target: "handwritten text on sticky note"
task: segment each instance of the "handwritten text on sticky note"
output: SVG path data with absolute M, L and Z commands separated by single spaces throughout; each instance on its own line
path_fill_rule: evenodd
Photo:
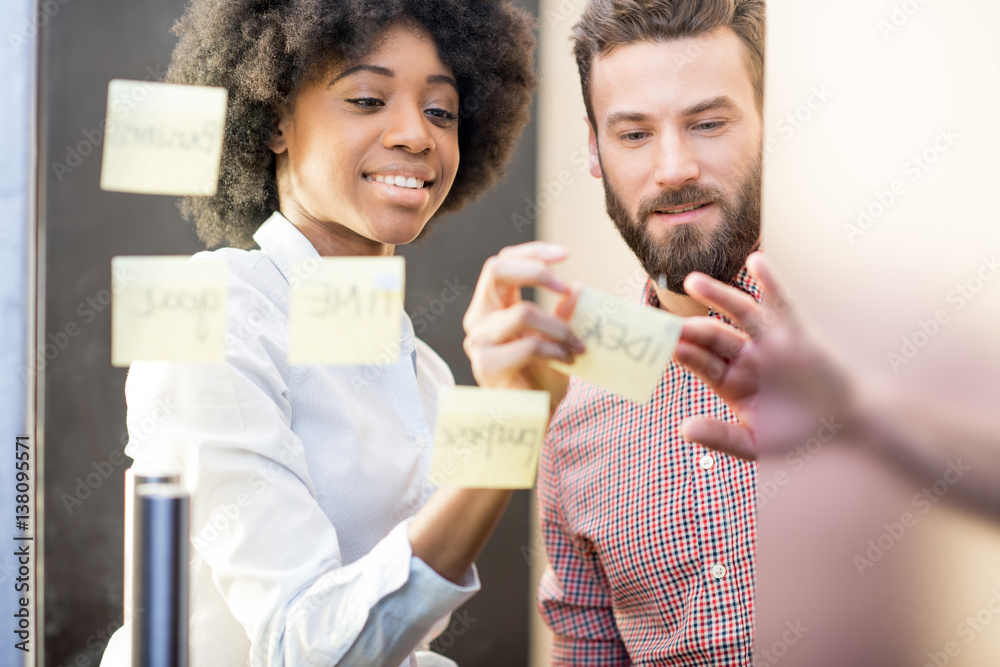
M 659 383 L 680 337 L 683 319 L 658 309 L 642 306 L 596 290 L 585 288 L 581 294 L 570 322 L 571 328 L 585 343 L 587 351 L 577 357 L 572 365 L 552 361 L 553 366 L 564 372 L 573 374 L 638 403 L 647 403 Z
M 351 365 L 388 364 L 396 362 L 400 354 L 405 272 L 405 262 L 403 257 L 338 257 L 299 260 L 292 272 L 298 279 L 292 284 L 289 317 L 290 338 L 289 361 L 295 364 Z
M 146 360 L 196 361 L 220 361 L 224 360 L 228 264 L 223 260 L 190 262 L 188 257 L 161 256 L 139 257 L 120 256 L 112 259 L 112 274 L 126 277 L 112 296 L 112 365 L 127 366 L 133 361 Z
M 224 88 L 180 85 L 141 81 L 111 80 L 108 89 L 108 101 L 100 188 L 111 191 L 174 195 L 214 195 L 217 188 L 228 93 Z
M 436 486 L 445 485 L 473 488 L 502 488 L 511 489 L 530 488 L 534 485 L 539 451 L 548 423 L 550 399 L 548 392 L 492 389 L 473 387 L 456 387 L 443 390 L 438 400 L 438 413 L 431 470 L 427 479 Z

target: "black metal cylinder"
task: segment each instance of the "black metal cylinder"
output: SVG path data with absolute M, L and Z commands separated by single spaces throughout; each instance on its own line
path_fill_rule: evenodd
M 189 560 L 189 496 L 182 486 L 175 484 L 143 484 L 136 487 L 133 597 L 136 604 L 132 637 L 132 667 L 188 667 Z
M 135 577 L 133 569 L 134 558 L 133 553 L 135 541 L 135 522 L 134 513 L 138 500 L 136 488 L 144 484 L 163 483 L 180 484 L 180 475 L 176 473 L 137 473 L 133 466 L 125 471 L 125 511 L 123 567 L 123 607 L 126 619 L 134 619 L 133 610 L 138 608 L 138 602 L 134 597 L 132 589 Z

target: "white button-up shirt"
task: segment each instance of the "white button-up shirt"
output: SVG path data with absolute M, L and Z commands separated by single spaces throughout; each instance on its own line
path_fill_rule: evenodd
M 462 585 L 451 584 L 411 554 L 407 523 L 434 490 L 427 482 L 438 388 L 455 383 L 445 362 L 414 335 L 409 318 L 403 315 L 401 356 L 387 366 L 313 366 L 288 364 L 288 295 L 295 260 L 320 257 L 310 241 L 277 212 L 253 236 L 262 250 L 246 251 L 228 248 L 194 255 L 192 262 L 228 259 L 230 274 L 225 363 L 136 362 L 130 370 L 125 388 L 130 439 L 126 450 L 138 468 L 178 469 L 191 494 L 191 667 L 257 666 L 441 664 L 435 654 L 409 654 L 427 635 L 441 632 L 450 612 L 479 590 L 478 577 L 473 567 Z M 111 641 L 101 665 L 126 665 L 129 623 Z

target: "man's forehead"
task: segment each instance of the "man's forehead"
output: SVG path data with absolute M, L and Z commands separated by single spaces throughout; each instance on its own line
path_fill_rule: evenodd
M 637 42 L 617 47 L 607 54 L 595 57 L 591 70 L 590 83 L 591 102 L 599 118 L 617 110 L 637 110 L 642 107 L 655 107 L 660 111 L 667 109 L 672 114 L 684 114 L 704 105 L 718 106 L 722 98 L 740 108 L 754 104 L 754 90 L 747 64 L 745 45 L 732 29 L 726 27 L 697 36 L 651 42 Z

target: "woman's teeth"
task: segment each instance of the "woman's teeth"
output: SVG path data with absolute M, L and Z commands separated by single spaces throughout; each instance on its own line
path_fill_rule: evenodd
M 375 174 L 367 176 L 368 180 L 373 180 L 377 182 L 413 189 L 424 188 L 424 181 L 418 179 L 413 177 L 409 177 Z

